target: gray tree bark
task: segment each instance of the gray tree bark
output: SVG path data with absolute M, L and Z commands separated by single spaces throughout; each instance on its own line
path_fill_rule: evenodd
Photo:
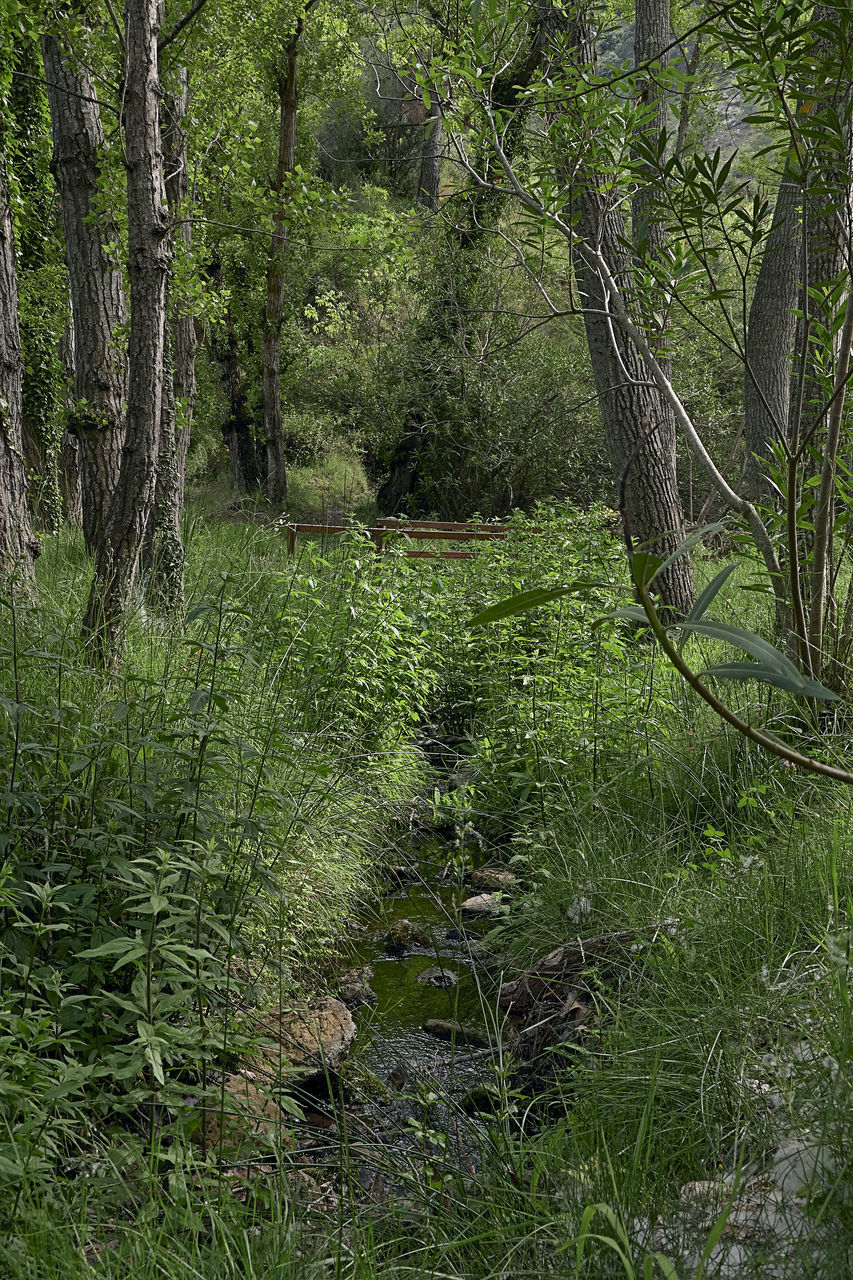
M 79 449 L 79 441 L 70 431 L 64 430 L 60 450 L 59 476 L 64 516 L 69 524 L 82 528 L 83 512 Z M 65 379 L 65 407 L 69 417 L 73 409 L 74 361 L 74 333 L 73 322 L 68 322 L 59 345 L 59 356 Z
M 765 501 L 772 492 L 767 466 L 773 443 L 787 438 L 790 406 L 791 365 L 797 321 L 794 312 L 797 304 L 801 237 L 802 189 L 789 162 L 783 174 L 749 312 L 745 345 L 744 434 L 746 450 L 746 474 L 749 496 L 752 501 Z
M 155 603 L 167 613 L 179 612 L 183 605 L 185 559 L 181 533 L 186 463 L 196 388 L 195 381 L 196 336 L 193 318 L 172 299 L 169 309 L 159 452 L 154 506 L 145 541 L 143 566 L 148 575 L 149 590 Z M 164 95 L 162 138 L 165 174 L 165 186 L 170 218 L 170 258 L 178 247 L 189 253 L 192 237 L 191 222 L 181 216 L 189 192 L 187 138 L 183 125 L 189 103 L 189 82 L 186 67 L 177 70 L 178 92 Z
M 120 239 L 113 217 L 103 209 L 97 189 L 104 141 L 94 83 L 89 71 L 75 65 L 53 36 L 44 36 L 42 45 L 53 140 L 53 171 L 61 203 L 71 292 L 74 329 L 74 406 L 68 426 L 79 442 L 79 451 L 84 535 L 88 551 L 96 555 L 103 535 L 108 508 L 121 468 L 126 390 L 126 363 L 119 333 L 126 321 L 121 267 L 112 248 Z
M 674 419 L 634 345 L 608 316 L 608 294 L 600 277 L 583 252 L 575 251 L 574 262 L 591 360 L 615 483 L 624 497 L 626 513 L 634 540 L 666 559 L 684 540 L 684 514 L 677 484 Z M 609 203 L 602 175 L 582 164 L 577 172 L 578 190 L 575 201 L 578 235 L 587 245 L 598 246 L 616 282 L 630 281 L 631 261 L 625 246 L 627 238 L 622 213 Z M 677 617 L 689 611 L 695 595 L 689 557 L 681 556 L 657 580 L 662 606 Z M 571 41 L 582 65 L 595 65 L 594 29 L 582 14 L 568 21 Z M 647 56 L 656 57 L 662 46 L 662 6 L 656 0 L 644 24 Z M 643 199 L 636 217 L 645 218 L 649 243 L 659 234 L 649 195 Z M 640 22 L 642 5 L 637 4 L 638 26 Z
M 83 629 L 92 636 L 102 661 L 116 666 L 123 656 L 123 625 L 133 589 L 142 542 L 154 502 L 163 395 L 168 267 L 168 234 L 159 119 L 159 85 L 157 47 L 158 0 L 125 0 L 126 63 L 125 70 L 125 129 L 131 318 L 128 350 L 129 382 L 126 432 L 120 472 L 95 560 L 95 574 Z
M 297 82 L 297 56 L 304 20 L 300 16 L 293 34 L 286 44 L 282 64 L 276 68 L 275 75 L 279 101 L 279 141 L 277 165 L 273 189 L 277 197 L 268 271 L 262 354 L 263 374 L 264 433 L 267 455 L 266 491 L 271 503 L 281 503 L 286 499 L 287 476 L 280 390 L 280 343 L 284 314 L 285 292 L 284 259 L 287 237 L 285 222 L 288 196 L 287 180 L 294 168 L 298 101 Z
M 34 583 L 33 565 L 41 546 L 32 532 L 27 502 L 28 486 L 22 451 L 22 389 L 23 367 L 18 319 L 18 298 L 15 248 L 8 185 L 3 161 L 0 156 L 0 575 L 7 582 L 13 578 L 30 591 Z

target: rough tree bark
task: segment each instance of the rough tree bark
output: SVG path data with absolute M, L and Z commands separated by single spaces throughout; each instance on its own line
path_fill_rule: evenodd
M 142 542 L 154 500 L 163 393 L 168 265 L 168 230 L 165 219 L 166 200 L 159 121 L 159 86 L 157 48 L 158 0 L 125 0 L 126 63 L 125 68 L 125 138 L 127 165 L 128 259 L 131 312 L 128 355 L 129 385 L 126 432 L 120 472 L 95 560 L 95 573 L 83 630 L 92 636 L 102 660 L 116 666 L 123 655 L 123 625 L 135 579 Z
M 432 213 L 437 213 L 439 208 L 441 161 L 443 130 L 440 105 L 435 95 L 431 104 L 422 148 L 417 197 L 418 202 Z
M 41 546 L 31 530 L 27 500 L 28 486 L 22 452 L 22 407 L 21 403 L 23 367 L 18 320 L 18 299 L 15 249 L 8 186 L 3 161 L 0 155 L 0 577 L 7 581 L 13 576 L 30 590 L 34 581 L 33 566 Z
M 607 290 L 587 256 L 575 251 L 574 262 L 590 355 L 616 487 L 624 490 L 626 509 L 634 539 L 664 558 L 670 555 L 684 539 L 684 516 L 677 483 L 675 451 L 675 426 L 671 409 L 652 382 L 642 357 L 621 329 L 609 320 Z M 630 280 L 631 271 L 623 214 L 609 202 L 604 176 L 582 163 L 576 171 L 577 234 L 586 245 L 598 246 L 616 281 Z M 688 613 L 695 595 L 689 557 L 681 556 L 657 580 L 662 605 L 675 615 Z M 668 11 L 664 20 L 660 0 L 648 0 L 647 5 L 637 4 L 638 27 L 641 33 L 637 59 L 657 56 L 668 40 Z M 582 66 L 594 65 L 596 58 L 593 27 L 581 13 L 568 22 L 570 41 Z M 649 244 L 662 243 L 649 196 L 643 199 L 635 216 L 643 222 Z
M 79 441 L 70 431 L 64 430 L 60 450 L 59 477 L 64 516 L 67 522 L 82 529 L 83 511 L 79 449 Z M 59 360 L 64 371 L 65 387 L 65 407 L 69 417 L 73 409 L 74 399 L 73 393 L 74 379 L 74 331 L 73 322 L 69 322 L 66 326 L 59 345 Z
M 797 304 L 801 237 L 802 190 L 792 166 L 787 163 L 783 174 L 749 312 L 745 345 L 744 410 L 744 431 L 748 493 L 752 501 L 767 500 L 772 492 L 767 466 L 773 443 L 787 438 L 790 405 L 791 363 L 796 327 L 795 308 Z
M 164 386 L 155 500 L 145 542 L 143 562 L 152 599 L 167 613 L 179 611 L 183 606 L 185 560 L 181 532 L 186 462 L 196 389 L 195 380 L 196 337 L 193 317 L 185 312 L 178 301 L 171 299 L 169 308 L 167 346 L 164 364 Z M 189 192 L 187 138 L 183 125 L 189 103 L 189 80 L 186 68 L 179 68 L 176 74 L 178 91 L 164 95 L 162 136 L 166 192 L 170 221 L 170 258 L 178 248 L 189 253 L 192 237 L 191 222 L 179 218 Z
M 99 198 L 98 183 L 104 139 L 93 78 L 84 68 L 75 67 L 54 36 L 44 36 L 42 45 L 53 140 L 52 168 L 60 197 L 71 291 L 74 332 L 74 406 L 68 428 L 78 437 L 84 533 L 87 549 L 95 555 L 102 539 L 108 508 L 121 468 L 127 367 L 118 334 L 126 322 L 121 267 L 112 248 L 120 240 L 116 225 Z
M 273 189 L 277 198 L 269 260 L 262 354 L 263 377 L 264 432 L 267 457 L 266 491 L 271 503 L 282 503 L 288 490 L 280 389 L 280 343 L 284 315 L 285 293 L 284 259 L 287 237 L 285 221 L 288 201 L 288 176 L 292 173 L 295 161 L 298 96 L 297 87 L 297 54 L 305 17 L 299 17 L 294 32 L 286 44 L 282 62 L 274 71 L 279 100 L 279 141 L 277 165 Z

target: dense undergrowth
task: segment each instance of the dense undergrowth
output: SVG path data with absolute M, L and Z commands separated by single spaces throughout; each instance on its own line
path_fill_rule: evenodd
M 700 1275 L 727 1274 L 847 1276 L 853 1221 L 850 1190 L 852 1025 L 848 998 L 851 802 L 843 788 L 797 776 L 721 730 L 667 671 L 647 641 L 619 623 L 592 624 L 625 596 L 623 560 L 603 512 L 536 514 L 543 534 L 524 534 L 465 563 L 378 557 L 357 533 L 328 547 L 304 543 L 290 562 L 278 527 L 215 520 L 199 509 L 190 520 L 187 628 L 175 632 L 137 602 L 121 678 L 92 670 L 77 635 L 88 570 L 78 541 L 66 532 L 49 540 L 40 564 L 39 605 L 4 603 L 2 674 L 4 809 L 0 950 L 0 1256 L 8 1276 L 315 1277 Z M 521 966 L 570 939 L 629 928 L 641 942 L 613 979 L 590 974 L 597 1015 L 587 1036 L 549 1047 L 549 1069 L 524 1090 L 507 1062 L 496 1071 L 497 1109 L 480 1172 L 452 1166 L 434 1145 L 388 1203 L 371 1207 L 348 1175 L 345 1140 L 331 1209 L 301 1195 L 285 1150 L 255 1194 L 236 1198 L 225 1170 L 192 1140 L 202 1109 L 218 1105 L 217 1073 L 239 1060 L 251 1038 L 246 1009 L 322 990 L 325 964 L 407 828 L 413 796 L 432 797 L 435 821 L 455 831 L 457 858 L 494 856 L 518 872 L 526 894 L 491 939 Z M 764 1256 L 760 1228 L 734 1227 L 736 1190 L 771 1175 L 785 1146 L 794 1152 L 784 1194 L 797 1211 L 784 1241 Z M 470 616 L 507 593 L 582 576 L 594 586 L 536 612 L 472 631 Z M 416 733 L 426 723 L 470 739 L 470 756 L 455 788 L 434 793 Z M 765 691 L 739 690 L 740 707 L 790 730 Z M 683 1190 L 703 1181 L 732 1189 L 704 1216 Z M 759 595 L 733 592 L 731 607 L 749 600 L 750 624 L 760 626 Z

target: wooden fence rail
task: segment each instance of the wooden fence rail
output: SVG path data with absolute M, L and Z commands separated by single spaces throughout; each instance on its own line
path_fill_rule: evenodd
M 418 520 L 405 521 L 390 517 L 378 519 L 374 526 L 366 528 L 356 526 L 301 523 L 287 524 L 289 554 L 295 554 L 299 534 L 316 534 L 323 537 L 336 536 L 348 532 L 361 532 L 369 536 L 377 552 L 387 551 L 386 540 L 389 535 L 400 534 L 411 540 L 472 542 L 505 541 L 515 531 L 512 526 L 472 522 L 467 523 Z M 460 559 L 473 557 L 474 552 L 455 550 L 429 551 L 406 547 L 403 552 L 407 557 Z M 542 532 L 538 528 L 523 532 Z

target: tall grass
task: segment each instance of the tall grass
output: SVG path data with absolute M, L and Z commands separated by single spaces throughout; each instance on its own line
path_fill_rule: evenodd
M 78 540 L 65 533 L 50 542 L 41 561 L 39 607 L 4 606 L 2 667 L 6 790 L 0 962 L 0 1176 L 5 1182 L 4 1269 L 9 1275 L 220 1276 L 296 1277 L 709 1275 L 735 1260 L 745 1274 L 846 1276 L 850 1246 L 851 1026 L 848 980 L 851 885 L 851 797 L 836 785 L 798 777 L 721 730 L 665 668 L 649 644 L 620 624 L 592 625 L 625 596 L 620 550 L 602 531 L 602 515 L 534 517 L 545 528 L 460 565 L 375 555 L 355 534 L 327 546 L 305 543 L 290 562 L 277 529 L 211 519 L 201 509 L 190 516 L 187 628 L 170 629 L 139 598 L 130 623 L 127 667 L 119 680 L 92 669 L 76 635 L 88 570 Z M 584 975 L 596 1012 L 585 1036 L 554 1045 L 537 1086 L 523 1086 L 506 1060 L 494 1076 L 502 1107 L 485 1125 L 482 1162 L 472 1170 L 425 1144 L 421 1162 L 395 1163 L 390 1192 L 376 1205 L 353 1180 L 347 1136 L 325 1190 L 303 1180 L 287 1151 L 265 1152 L 265 1176 L 239 1182 L 186 1142 L 217 1072 L 228 1069 L 252 1040 L 242 1009 L 323 989 L 325 963 L 416 813 L 453 823 L 459 860 L 493 857 L 518 871 L 525 893 L 492 942 L 522 966 L 570 939 L 633 929 L 638 945 L 617 967 Z M 745 1184 L 779 1179 L 779 1149 L 820 1149 L 788 1234 L 726 1226 Z M 583 594 L 483 631 L 467 626 L 477 609 L 527 586 L 554 586 L 581 575 L 597 583 Z M 437 796 L 413 732 L 424 722 L 470 739 L 463 769 Z M 796 731 L 787 705 L 748 687 L 734 693 L 743 714 L 772 718 L 778 732 Z M 718 1183 L 729 1199 L 707 1216 L 688 1191 L 699 1182 Z M 731 607 L 748 600 L 747 626 L 763 626 L 761 596 L 732 592 Z

